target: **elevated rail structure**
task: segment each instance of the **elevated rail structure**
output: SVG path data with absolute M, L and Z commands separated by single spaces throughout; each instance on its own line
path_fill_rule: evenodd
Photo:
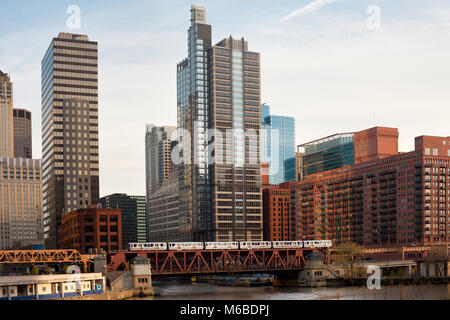
M 0 264 L 23 264 L 46 263 L 65 263 L 82 264 L 85 273 L 88 269 L 88 263 L 93 263 L 93 261 L 89 255 L 80 254 L 77 250 L 4 250 L 0 252 Z
M 107 271 L 129 270 L 130 266 L 130 261 L 137 256 L 142 256 L 146 257 L 150 260 L 152 275 L 187 275 L 208 274 L 231 273 L 244 273 L 278 271 L 293 271 L 302 269 L 306 262 L 306 257 L 309 253 L 321 251 L 317 248 L 309 248 L 307 249 L 279 249 L 219 250 L 195 250 L 173 251 L 133 251 L 121 252 L 109 256 Z

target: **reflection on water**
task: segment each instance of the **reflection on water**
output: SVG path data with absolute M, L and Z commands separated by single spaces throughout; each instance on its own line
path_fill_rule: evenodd
M 160 293 L 162 296 L 146 298 L 144 299 L 165 300 L 216 300 L 220 299 L 227 300 L 430 300 L 446 298 L 450 298 L 450 285 L 428 285 L 394 286 L 385 286 L 378 290 L 370 290 L 364 287 L 321 288 L 279 287 L 237 287 L 219 286 L 207 283 L 191 283 L 172 280 L 172 281 L 153 282 L 155 292 Z

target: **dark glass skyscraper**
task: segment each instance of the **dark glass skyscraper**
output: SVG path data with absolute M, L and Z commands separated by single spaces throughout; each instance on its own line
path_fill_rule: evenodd
M 89 41 L 89 36 L 65 33 L 60 33 L 58 37 L 53 39 L 42 61 L 41 73 L 42 125 L 43 186 L 44 232 L 47 248 L 56 248 L 61 246 L 60 228 L 62 215 L 92 204 L 97 204 L 99 199 L 99 163 L 98 140 L 98 46 L 97 42 Z

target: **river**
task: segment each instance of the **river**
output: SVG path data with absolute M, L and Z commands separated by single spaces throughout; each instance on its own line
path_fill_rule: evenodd
M 383 286 L 378 290 L 370 290 L 365 287 L 320 288 L 282 287 L 238 287 L 220 286 L 208 283 L 193 283 L 174 280 L 169 281 L 155 281 L 153 284 L 155 292 L 160 293 L 161 296 L 142 298 L 149 300 L 432 300 L 446 298 L 450 298 L 450 285 L 417 285 Z

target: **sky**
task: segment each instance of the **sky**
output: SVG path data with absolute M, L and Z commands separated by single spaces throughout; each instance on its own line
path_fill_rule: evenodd
M 376 126 L 397 127 L 400 133 L 399 144 L 400 151 L 411 151 L 414 147 L 414 137 L 422 135 L 449 136 L 450 100 L 450 2 L 446 0 L 308 0 L 199 0 L 194 2 L 185 0 L 127 0 L 66 1 L 62 0 L 0 0 L 0 10 L 8 13 L 0 18 L 0 70 L 10 73 L 14 84 L 14 106 L 29 108 L 33 113 L 33 158 L 41 158 L 40 63 L 52 39 L 62 32 L 85 34 L 99 43 L 99 106 L 100 196 L 118 192 L 139 195 L 145 195 L 145 124 L 176 125 L 176 64 L 187 56 L 187 30 L 190 23 L 190 4 L 204 5 L 207 11 L 207 23 L 212 25 L 214 44 L 227 37 L 245 38 L 249 43 L 249 50 L 261 52 L 262 102 L 270 104 L 272 114 L 291 116 L 296 118 L 296 140 L 299 144 L 336 133 L 357 131 Z M 81 9 L 81 29 L 69 30 L 67 22 L 71 15 L 66 12 L 72 4 Z

